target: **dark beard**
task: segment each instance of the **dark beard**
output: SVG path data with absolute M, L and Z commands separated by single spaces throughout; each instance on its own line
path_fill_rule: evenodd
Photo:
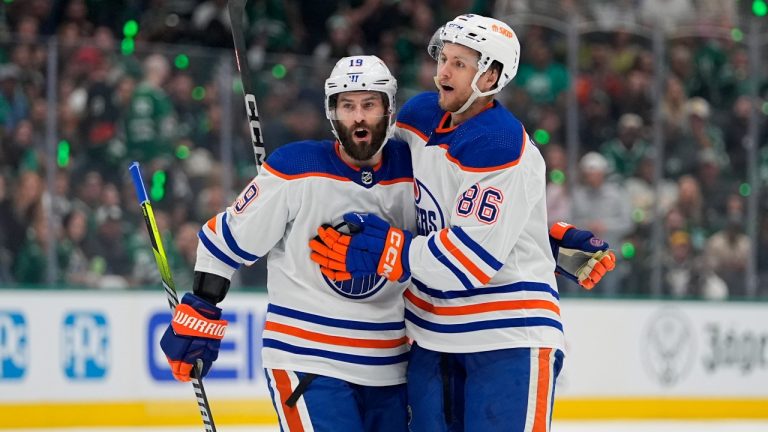
M 380 149 L 383 146 L 386 135 L 389 116 L 387 116 L 371 127 L 364 123 L 357 123 L 348 128 L 341 124 L 341 122 L 336 122 L 336 128 L 340 143 L 346 154 L 358 161 L 366 161 L 372 158 Z M 370 133 L 366 140 L 360 144 L 356 144 L 353 139 L 353 131 L 359 127 L 366 127 Z

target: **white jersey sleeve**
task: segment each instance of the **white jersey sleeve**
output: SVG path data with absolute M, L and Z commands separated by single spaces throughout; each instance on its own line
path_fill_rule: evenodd
M 233 204 L 220 213 L 211 218 L 198 233 L 199 241 L 195 270 L 214 274 L 230 279 L 233 273 L 243 264 L 250 265 L 266 254 L 283 238 L 287 225 L 295 216 L 296 206 L 291 205 L 292 197 L 296 197 L 291 192 L 292 183 L 275 175 L 267 169 L 263 169 L 244 189 Z
M 537 214 L 544 206 L 544 163 L 537 149 L 528 142 L 526 135 L 519 158 L 493 170 L 463 170 L 459 161 L 449 167 L 451 176 L 458 186 L 452 200 L 453 204 L 447 226 L 435 232 L 414 238 L 409 257 L 412 276 L 429 286 L 438 287 L 443 290 L 461 290 L 488 285 L 502 268 L 510 255 L 520 243 L 521 238 L 532 217 L 540 218 L 545 215 Z M 523 238 L 523 244 L 530 242 L 530 238 Z M 481 143 L 467 143 L 474 146 Z

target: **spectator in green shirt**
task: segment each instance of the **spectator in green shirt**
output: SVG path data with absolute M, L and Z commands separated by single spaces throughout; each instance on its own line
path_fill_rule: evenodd
M 159 157 L 172 155 L 172 142 L 176 125 L 176 116 L 170 99 L 163 87 L 170 75 L 170 65 L 166 58 L 158 54 L 153 54 L 146 58 L 143 65 L 144 80 L 136 86 L 131 99 L 130 106 L 125 121 L 128 154 L 131 159 L 146 162 Z
M 20 71 L 19 67 L 11 63 L 9 64 L 0 65 L 0 127 L 6 132 L 13 131 L 19 122 L 29 116 L 29 102 L 19 82 Z
M 563 65 L 553 60 L 551 51 L 547 46 L 538 41 L 533 41 L 528 48 L 530 54 L 528 62 L 521 63 L 514 83 L 525 90 L 536 104 L 551 104 L 556 102 L 561 94 L 568 88 L 569 84 L 568 72 Z
M 607 160 L 612 172 L 624 179 L 633 175 L 636 171 L 641 161 L 648 155 L 651 148 L 650 144 L 643 138 L 643 121 L 641 117 L 636 114 L 628 113 L 621 116 L 618 123 L 618 132 L 617 137 L 605 142 L 601 147 L 601 152 Z

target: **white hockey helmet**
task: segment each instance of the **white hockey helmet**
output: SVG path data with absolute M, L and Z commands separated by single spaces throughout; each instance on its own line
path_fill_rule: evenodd
M 472 81 L 471 85 L 473 93 L 465 104 L 455 113 L 460 113 L 466 110 L 477 97 L 491 95 L 499 92 L 514 78 L 518 69 L 520 53 L 520 42 L 513 30 L 505 23 L 496 19 L 479 15 L 465 14 L 457 17 L 440 28 L 433 36 L 428 47 L 428 52 L 433 59 L 438 60 L 444 43 L 453 43 L 462 45 L 479 52 L 478 71 Z M 501 65 L 500 75 L 496 87 L 486 92 L 481 92 L 477 86 L 477 82 L 480 76 L 491 67 L 494 61 L 498 61 Z
M 394 130 L 395 97 L 397 90 L 397 81 L 383 61 L 375 56 L 358 55 L 342 58 L 337 62 L 325 84 L 325 104 L 326 116 L 331 122 L 333 133 L 338 138 L 335 123 L 335 96 L 343 92 L 358 91 L 374 91 L 383 93 L 386 97 L 387 132 L 385 140 L 391 137 Z

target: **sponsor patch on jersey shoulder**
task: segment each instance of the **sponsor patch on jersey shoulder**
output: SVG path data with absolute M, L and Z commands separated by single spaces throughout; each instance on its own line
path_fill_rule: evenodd
M 249 185 L 245 187 L 233 205 L 234 211 L 239 214 L 243 212 L 259 195 L 259 188 L 254 179 Z

